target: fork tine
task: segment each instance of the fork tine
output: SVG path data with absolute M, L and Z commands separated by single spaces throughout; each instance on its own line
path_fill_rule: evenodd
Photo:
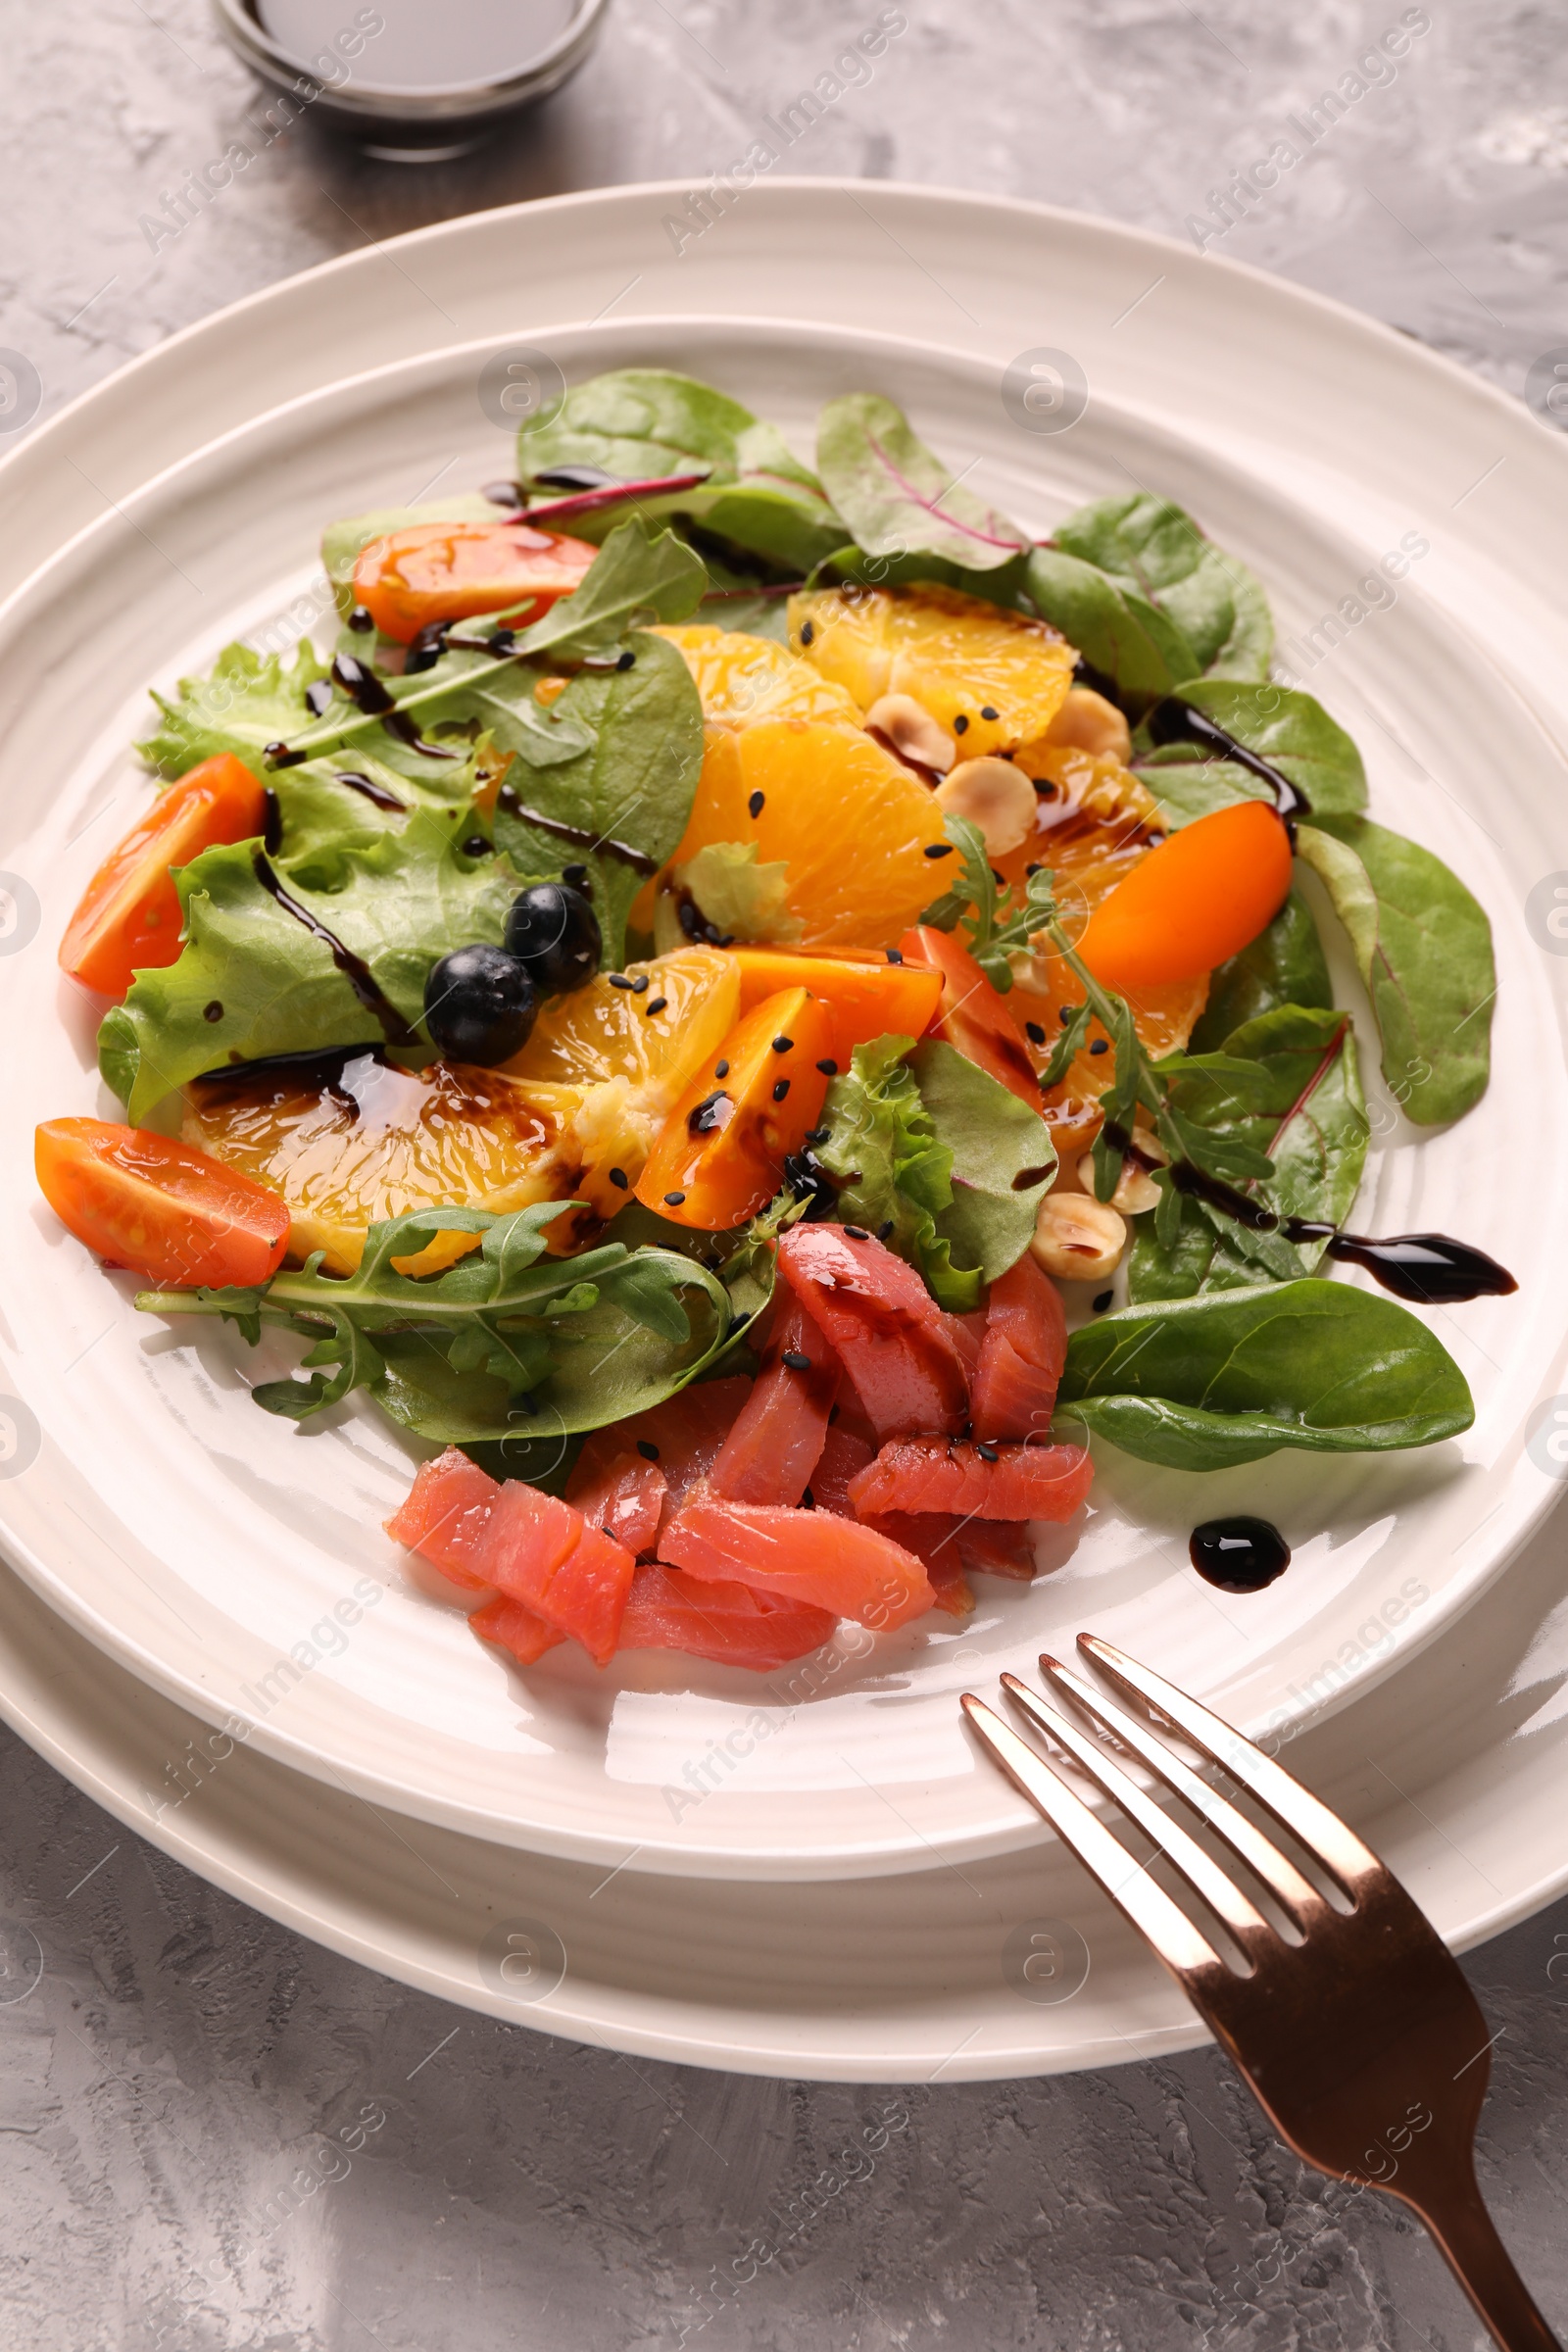
M 1104 1724 L 1122 1744 L 1136 1754 L 1172 1791 L 1186 1800 L 1274 1893 L 1304 1934 L 1325 1906 L 1317 1890 L 1246 1815 L 1168 1750 L 1159 1738 L 1048 1653 L 1039 1658 L 1041 1671 L 1053 1685 L 1065 1690 L 1092 1719 Z M 1013 1676 L 1004 1673 L 1001 1679 L 1020 1707 L 1035 1717 L 1038 1704 L 1033 1693 Z
M 1341 1884 L 1353 1900 L 1369 1881 L 1387 1878 L 1380 1860 L 1336 1814 L 1232 1726 L 1149 1669 L 1099 1637 L 1080 1633 L 1077 1645 L 1114 1684 L 1145 1698 L 1200 1748 L 1245 1786 L 1275 1818 L 1284 1824 Z
M 1002 1675 L 1003 1686 L 1038 1727 L 1074 1757 L 1082 1769 L 1155 1844 L 1249 1950 L 1255 1939 L 1275 1940 L 1274 1931 L 1248 1897 L 1179 1823 L 1172 1820 L 1134 1782 L 1106 1750 L 1010 1674 Z
M 1194 1998 L 1201 1982 L 1229 1973 L 1207 1940 L 1038 1752 L 974 1694 L 963 1692 L 960 1701 L 974 1729 L 1000 1766 L 1055 1830 Z

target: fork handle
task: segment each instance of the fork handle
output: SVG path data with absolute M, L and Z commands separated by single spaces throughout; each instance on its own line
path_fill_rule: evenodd
M 1563 2352 L 1563 2348 L 1541 2314 L 1498 2234 L 1473 2176 L 1451 2195 L 1416 2208 L 1473 2305 L 1502 2352 Z

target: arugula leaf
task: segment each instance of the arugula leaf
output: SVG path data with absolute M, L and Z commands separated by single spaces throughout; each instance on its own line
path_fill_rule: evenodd
M 899 407 L 877 394 L 848 394 L 827 402 L 818 420 L 817 465 L 826 492 L 861 550 L 874 557 L 899 557 L 922 553 L 944 558 L 973 570 L 984 571 L 1014 562 L 1029 543 L 1017 527 L 956 483 L 953 473 L 917 437 Z
M 221 651 L 208 679 L 181 678 L 175 699 L 153 693 L 161 724 L 135 748 L 165 780 L 173 780 L 207 758 L 225 752 L 239 757 L 259 778 L 268 774 L 263 755 L 267 744 L 289 737 L 312 719 L 304 699 L 306 688 L 327 673 L 308 642 L 301 642 L 286 662 L 280 655 L 262 656 L 237 641 Z
M 828 1088 L 819 1123 L 830 1131 L 814 1155 L 840 1185 L 839 1212 L 843 1221 L 864 1225 L 918 1269 L 941 1305 L 958 1313 L 979 1303 L 980 1272 L 954 1267 L 951 1243 L 937 1233 L 937 1219 L 953 1206 L 952 1151 L 939 1138 L 908 1060 L 913 1039 L 890 1034 L 854 1049 L 850 1070 L 835 1077 Z
M 1430 1126 L 1459 1117 L 1482 1097 L 1490 1075 L 1490 1030 L 1496 986 L 1490 922 L 1483 908 L 1455 875 L 1433 853 L 1367 819 L 1351 815 L 1298 828 L 1298 853 L 1322 880 L 1349 939 L 1380 1030 L 1383 1075 L 1411 1121 Z
M 1370 1134 L 1349 1016 L 1333 1009 L 1286 1005 L 1237 1027 L 1218 1054 L 1187 1054 L 1158 1065 L 1162 1074 L 1176 1067 L 1170 1090 L 1173 1106 L 1184 1121 L 1238 1139 L 1271 1164 L 1272 1174 L 1251 1186 L 1252 1197 L 1278 1214 L 1338 1225 L 1347 1219 L 1360 1182 Z M 1152 1216 L 1139 1217 L 1129 1271 L 1129 1295 L 1137 1301 L 1192 1296 L 1199 1291 L 1249 1287 L 1263 1279 L 1288 1280 L 1312 1270 L 1322 1255 L 1322 1242 L 1292 1244 L 1278 1233 L 1256 1233 L 1190 1195 L 1180 1200 L 1180 1234 L 1162 1245 Z
M 698 472 L 708 476 L 702 487 L 669 494 L 640 490 L 636 504 L 643 514 L 687 514 L 724 538 L 797 570 L 807 570 L 845 538 L 816 478 L 792 454 L 780 433 L 730 397 L 696 379 L 668 370 L 630 368 L 607 372 L 569 389 L 562 408 L 549 422 L 520 428 L 517 461 L 525 481 L 561 466 L 589 465 L 628 482 Z M 563 519 L 563 527 L 592 540 L 616 516 L 616 509 L 586 510 Z
M 1031 552 L 1023 583 L 1038 614 L 1057 628 L 1089 666 L 1136 710 L 1168 694 L 1180 678 L 1193 677 L 1200 666 L 1195 653 L 1172 618 L 1141 595 L 1125 590 L 1095 564 L 1051 545 Z
M 1313 697 L 1298 690 L 1211 678 L 1182 682 L 1174 690 L 1181 701 L 1208 714 L 1241 745 L 1281 771 L 1307 796 L 1315 819 L 1359 813 L 1367 804 L 1365 772 L 1355 744 Z M 1243 798 L 1271 799 L 1268 785 L 1232 761 L 1206 760 L 1199 746 L 1188 744 L 1152 745 L 1146 726 L 1136 738 L 1132 766 L 1159 800 L 1173 829 Z
M 1174 622 L 1195 654 L 1194 673 L 1266 680 L 1274 631 L 1265 593 L 1253 574 L 1239 560 L 1216 548 L 1179 505 L 1142 491 L 1098 501 L 1068 515 L 1053 532 L 1055 547 L 1098 566 L 1122 590 L 1145 599 Z
M 1285 1004 L 1323 1008 L 1333 1004 L 1332 984 L 1315 920 L 1301 894 L 1294 889 L 1264 932 L 1211 974 L 1207 1004 L 1189 1040 L 1189 1051 L 1198 1054 L 1220 1050 L 1231 1033 L 1244 1023 Z
M 954 812 L 944 812 L 944 831 L 961 856 L 958 873 L 949 890 L 922 911 L 921 922 L 951 932 L 961 922 L 969 932 L 968 951 L 999 993 L 1008 993 L 1013 983 L 1011 954 L 1026 947 L 1031 934 L 1041 929 L 1054 907 L 1051 874 L 1042 868 L 1027 877 L 1022 889 L 1000 889 L 978 826 Z
M 1070 1339 L 1057 1410 L 1144 1460 L 1194 1471 L 1227 1468 L 1289 1447 L 1327 1452 L 1375 1451 L 1428 1445 L 1462 1433 L 1474 1420 L 1474 1407 L 1464 1375 L 1429 1329 L 1399 1303 L 1345 1284 L 1309 1278 L 1281 1285 L 1133 1307 L 1082 1327 Z
M 1056 1156 L 1047 1122 L 997 1080 L 945 1042 L 926 1041 L 907 1058 L 938 1144 L 951 1154 L 952 1202 L 936 1213 L 937 1233 L 963 1266 L 973 1265 L 989 1285 L 1017 1261 L 1032 1239 L 1039 1204 L 1055 1170 Z
M 578 671 L 548 713 L 583 748 L 567 759 L 538 760 L 531 737 L 509 745 L 515 753 L 495 808 L 495 838 L 519 868 L 534 872 L 575 861 L 588 865 L 608 969 L 623 959 L 625 918 L 643 884 L 676 851 L 686 827 L 703 760 L 704 733 L 701 700 L 682 655 L 667 639 L 640 631 L 628 642 L 635 659 L 627 669 Z
M 398 1423 L 434 1442 L 468 1445 L 519 1438 L 544 1440 L 606 1425 L 657 1403 L 702 1372 L 735 1336 L 736 1314 L 725 1283 L 697 1257 L 662 1248 L 606 1243 L 575 1257 L 545 1257 L 545 1231 L 571 1203 L 555 1200 L 501 1216 L 463 1208 L 428 1208 L 371 1226 L 359 1269 L 347 1277 L 324 1276 L 315 1258 L 301 1271 L 283 1271 L 253 1291 L 145 1292 L 136 1303 L 148 1312 L 223 1315 L 254 1337 L 264 1323 L 291 1329 L 315 1342 L 305 1360 L 311 1379 L 263 1384 L 252 1392 L 265 1410 L 306 1420 L 362 1388 Z M 415 1255 L 438 1232 L 482 1233 L 482 1248 L 436 1276 L 416 1278 L 398 1272 L 394 1260 Z
M 136 1124 L 171 1091 L 225 1062 L 386 1041 L 382 1024 L 338 966 L 328 946 L 279 906 L 259 879 L 254 843 L 209 849 L 175 875 L 188 939 L 174 964 L 139 973 L 123 1003 L 108 1012 L 99 1032 L 100 1070 Z M 373 980 L 413 1035 L 421 1031 L 425 978 L 432 963 L 451 950 L 479 941 L 501 944 L 507 912 L 525 877 L 504 856 L 468 858 L 460 845 L 477 829 L 471 807 L 438 810 L 420 806 L 398 831 L 343 839 L 335 852 L 320 844 L 297 867 L 280 857 L 275 871 L 290 894 L 368 967 Z
M 353 571 L 359 557 L 372 541 L 403 529 L 428 522 L 495 522 L 507 519 L 507 511 L 477 492 L 409 506 L 380 509 L 330 523 L 322 535 L 320 550 L 322 565 L 331 586 L 338 612 L 346 616 L 354 603 Z
M 758 842 L 722 842 L 704 845 L 691 859 L 671 870 L 672 891 L 660 890 L 655 906 L 655 953 L 664 954 L 689 944 L 678 918 L 679 892 L 686 891 L 707 922 L 726 941 L 789 945 L 801 939 L 805 925 L 787 909 L 789 868 L 787 860 L 760 862 Z

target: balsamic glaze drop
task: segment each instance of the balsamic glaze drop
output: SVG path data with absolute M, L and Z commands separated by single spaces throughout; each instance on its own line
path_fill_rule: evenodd
M 1278 1578 L 1291 1562 L 1290 1546 L 1271 1522 L 1245 1514 L 1203 1522 L 1193 1531 L 1189 1547 L 1192 1564 L 1203 1580 L 1225 1592 L 1244 1593 L 1262 1590 Z

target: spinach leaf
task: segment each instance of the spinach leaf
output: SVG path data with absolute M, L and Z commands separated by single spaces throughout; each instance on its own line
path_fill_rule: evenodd
M 287 662 L 277 655 L 262 656 L 238 641 L 223 649 L 207 679 L 183 678 L 173 699 L 152 693 L 161 716 L 157 729 L 134 747 L 163 778 L 173 780 L 207 758 L 227 752 L 241 759 L 259 778 L 268 773 L 263 754 L 268 743 L 288 738 L 312 719 L 304 698 L 307 688 L 327 673 L 309 643 L 301 642 Z
M 478 492 L 410 506 L 381 509 L 330 523 L 322 535 L 320 557 L 339 612 L 345 616 L 354 605 L 353 571 L 360 555 L 374 540 L 400 530 L 429 522 L 494 522 L 506 520 L 509 513 Z
M 609 969 L 623 959 L 625 918 L 645 880 L 674 853 L 685 830 L 702 765 L 705 733 L 700 699 L 684 658 L 667 639 L 639 631 L 628 642 L 635 659 L 627 669 L 577 671 L 547 715 L 584 747 L 569 758 L 538 760 L 531 735 L 507 745 L 515 753 L 495 808 L 495 839 L 521 871 L 554 871 L 572 860 L 588 865 Z
M 174 964 L 140 972 L 122 1004 L 109 1010 L 99 1032 L 100 1069 L 135 1125 L 170 1091 L 226 1062 L 385 1041 L 383 1026 L 334 960 L 331 948 L 279 906 L 257 875 L 255 844 L 243 843 L 207 850 L 176 875 L 187 941 Z M 345 837 L 334 853 L 321 843 L 308 850 L 299 869 L 280 856 L 275 870 L 288 893 L 368 966 L 375 984 L 413 1035 L 421 1035 L 424 983 L 431 964 L 453 949 L 479 941 L 501 944 L 507 912 L 524 878 L 505 856 L 468 857 L 461 847 L 479 827 L 471 806 L 440 810 L 419 807 L 399 831 Z
M 1162 1074 L 1173 1069 L 1172 1102 L 1185 1122 L 1240 1139 L 1272 1165 L 1272 1174 L 1251 1184 L 1251 1196 L 1277 1213 L 1339 1225 L 1346 1220 L 1359 1185 L 1370 1135 L 1349 1016 L 1333 1009 L 1286 1005 L 1265 1013 L 1235 1029 L 1218 1054 L 1180 1054 L 1159 1065 Z M 1291 1244 L 1278 1234 L 1255 1233 L 1192 1196 L 1185 1196 L 1178 1236 L 1162 1245 L 1151 1215 L 1138 1219 L 1128 1286 L 1134 1300 L 1188 1297 L 1200 1291 L 1250 1287 L 1261 1279 L 1288 1280 L 1313 1269 L 1322 1255 L 1322 1243 Z
M 1124 589 L 1095 564 L 1051 545 L 1034 549 L 1027 562 L 1023 584 L 1037 612 L 1059 630 L 1092 669 L 1112 686 L 1134 710 L 1164 696 L 1182 679 L 1196 675 L 1199 665 L 1196 654 L 1170 616 L 1141 595 Z
M 611 371 L 569 389 L 563 406 L 550 422 L 520 428 L 517 464 L 525 481 L 563 466 L 593 466 L 627 483 L 702 472 L 704 485 L 674 493 L 637 492 L 640 514 L 688 515 L 715 534 L 796 570 L 808 570 L 846 537 L 814 476 L 794 457 L 778 431 L 726 395 L 691 377 L 667 370 L 632 368 Z M 592 540 L 617 516 L 614 507 L 564 516 L 562 527 Z
M 425 1209 L 371 1226 L 360 1267 L 346 1278 L 322 1275 L 317 1258 L 255 1289 L 142 1294 L 136 1303 L 148 1312 L 223 1315 L 254 1341 L 264 1323 L 288 1328 L 315 1341 L 304 1362 L 311 1378 L 263 1384 L 251 1393 L 264 1409 L 303 1422 L 361 1387 L 398 1423 L 434 1442 L 469 1445 L 519 1438 L 544 1440 L 606 1425 L 658 1402 L 698 1375 L 734 1336 L 735 1314 L 725 1283 L 695 1256 L 658 1248 L 607 1243 L 574 1258 L 545 1257 L 545 1231 L 571 1203 L 555 1201 L 499 1216 L 461 1207 Z M 416 1254 L 438 1232 L 481 1233 L 481 1248 L 434 1277 L 399 1274 L 393 1261 Z
M 1433 853 L 1367 819 L 1351 815 L 1298 828 L 1298 852 L 1321 878 L 1350 942 L 1380 1030 L 1384 1078 L 1412 1122 L 1435 1125 L 1463 1115 L 1485 1093 L 1490 1073 L 1490 1030 L 1496 984 L 1489 917 L 1457 877 Z
M 871 1230 L 919 1270 L 939 1303 L 955 1312 L 966 1311 L 979 1303 L 981 1276 L 976 1268 L 955 1267 L 951 1242 L 938 1233 L 938 1219 L 954 1205 L 953 1152 L 940 1139 L 907 1057 L 914 1044 L 910 1038 L 891 1035 L 854 1049 L 850 1070 L 835 1077 L 828 1088 L 819 1123 L 830 1132 L 815 1148 L 816 1158 L 841 1187 L 838 1205 L 841 1218 Z
M 1242 745 L 1279 769 L 1308 797 L 1314 818 L 1356 814 L 1367 806 L 1364 768 L 1354 743 L 1314 698 L 1298 690 L 1210 678 L 1180 683 L 1175 690 L 1183 701 L 1207 713 Z M 1269 799 L 1268 785 L 1232 762 L 1205 760 L 1196 745 L 1178 743 L 1156 748 L 1143 730 L 1135 743 L 1133 766 L 1163 805 L 1173 828 L 1243 798 Z
M 1133 1307 L 1079 1329 L 1070 1340 L 1057 1409 L 1139 1458 L 1182 1469 L 1211 1471 L 1257 1459 L 1282 1446 L 1328 1452 L 1381 1450 L 1428 1445 L 1462 1433 L 1475 1418 L 1470 1392 L 1459 1368 L 1428 1328 L 1397 1302 L 1344 1284 L 1309 1278 L 1282 1285 Z
M 1194 651 L 1194 673 L 1265 681 L 1273 643 L 1272 619 L 1262 586 L 1242 562 L 1216 548 L 1177 504 L 1141 491 L 1096 502 L 1067 516 L 1052 534 L 1057 549 L 1099 566 L 1123 591 L 1139 595 L 1165 613 Z
M 1055 1170 L 1056 1156 L 1046 1121 L 991 1075 L 944 1042 L 921 1043 L 907 1059 L 937 1141 L 951 1155 L 952 1203 L 936 1214 L 937 1231 L 961 1265 L 976 1267 L 982 1280 L 990 1284 L 1016 1262 L 1032 1238 L 1039 1204 Z
M 938 556 L 979 572 L 1014 562 L 1029 544 L 1018 528 L 956 483 L 953 472 L 920 441 L 896 404 L 877 394 L 848 394 L 827 402 L 818 420 L 817 465 L 826 492 L 860 549 L 872 557 Z
M 1284 1004 L 1324 1008 L 1333 1003 L 1332 983 L 1315 921 L 1300 892 L 1293 890 L 1276 916 L 1259 936 L 1212 973 L 1206 1006 L 1189 1040 L 1189 1051 L 1199 1054 L 1220 1050 L 1234 1029 Z

